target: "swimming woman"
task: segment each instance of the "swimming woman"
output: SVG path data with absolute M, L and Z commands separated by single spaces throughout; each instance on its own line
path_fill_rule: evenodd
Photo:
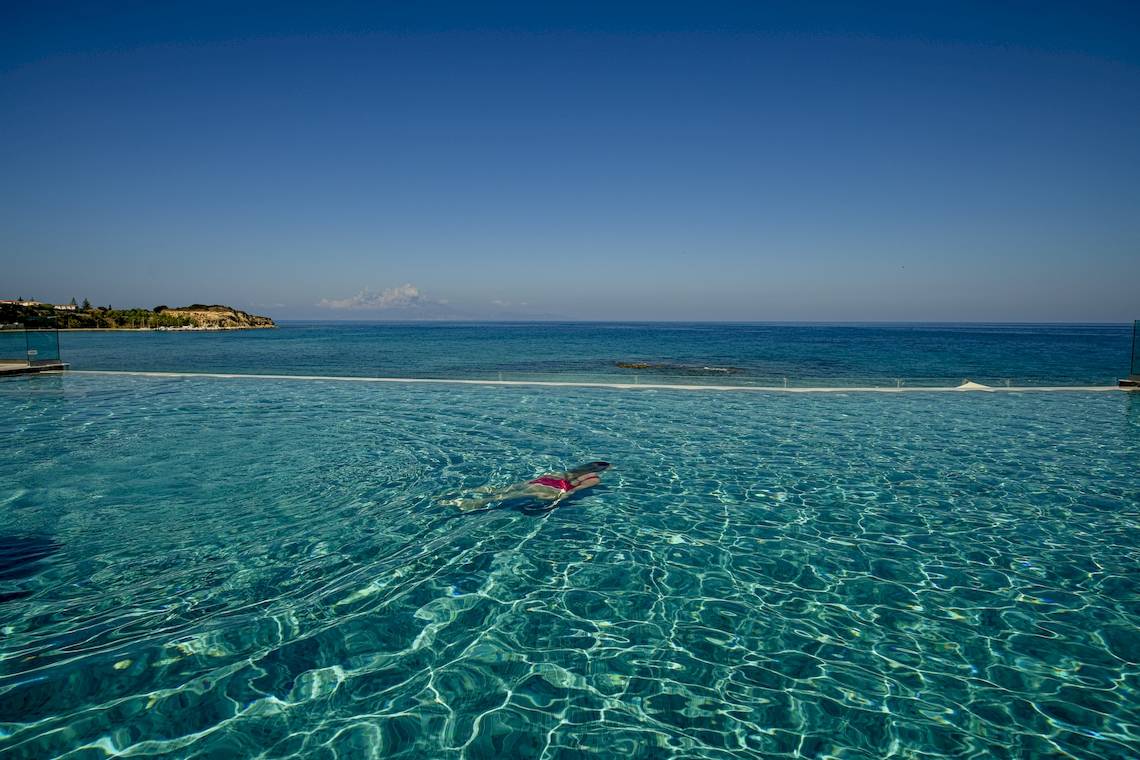
M 496 490 L 492 487 L 484 487 L 476 490 L 487 495 L 479 498 L 469 499 L 453 499 L 440 502 L 445 505 L 459 507 L 461 511 L 469 511 L 481 508 L 494 502 L 522 499 L 532 499 L 544 502 L 551 502 L 546 509 L 552 509 L 571 494 L 576 493 L 599 484 L 600 479 L 598 474 L 611 466 L 608 462 L 594 461 L 565 472 L 547 473 L 529 481 L 512 485 L 504 489 Z

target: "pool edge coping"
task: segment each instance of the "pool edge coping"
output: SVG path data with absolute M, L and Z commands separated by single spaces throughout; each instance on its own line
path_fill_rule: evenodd
M 1134 390 L 1115 385 L 1073 386 L 997 386 L 975 387 L 941 386 L 880 387 L 876 386 L 825 386 L 803 387 L 652 383 L 612 383 L 591 381 L 513 380 L 455 378 L 415 378 L 305 375 L 113 370 L 70 370 L 66 374 L 182 378 L 327 381 L 336 382 L 392 383 L 438 385 L 442 384 L 519 387 L 588 388 L 626 390 L 674 390 L 734 392 L 738 391 L 792 393 L 932 393 L 948 392 L 965 393 L 1028 392 L 1130 392 Z

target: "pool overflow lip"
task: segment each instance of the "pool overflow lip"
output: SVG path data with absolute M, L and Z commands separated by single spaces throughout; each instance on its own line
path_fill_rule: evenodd
M 590 388 L 633 390 L 738 391 L 796 393 L 919 393 L 942 392 L 1094 392 L 1131 390 L 1127 385 L 1016 386 L 1012 385 L 988 386 L 968 381 L 956 386 L 908 386 L 900 384 L 892 386 L 826 386 L 804 387 L 732 385 L 704 385 L 636 382 L 632 383 L 577 381 L 473 379 L 463 378 L 420 378 L 227 373 L 148 371 L 124 370 L 71 370 L 68 374 L 79 375 L 129 376 L 169 378 L 193 378 L 347 382 L 368 383 L 391 383 L 437 385 L 463 385 L 521 387 Z

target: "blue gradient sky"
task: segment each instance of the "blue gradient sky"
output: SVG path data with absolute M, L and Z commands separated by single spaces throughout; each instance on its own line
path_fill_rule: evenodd
M 1126 321 L 1140 316 L 1140 4 L 1036 3 L 747 4 L 493 4 L 268 5 L 38 2 L 0 10 L 0 297 L 85 298 L 115 306 L 222 302 L 283 318 L 486 317 L 554 316 L 587 319 Z

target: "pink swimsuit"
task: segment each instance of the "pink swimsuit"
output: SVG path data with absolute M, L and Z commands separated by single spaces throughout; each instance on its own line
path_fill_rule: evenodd
M 563 492 L 569 492 L 575 487 L 567 480 L 550 476 L 543 476 L 528 482 L 531 484 L 546 486 L 558 489 Z

